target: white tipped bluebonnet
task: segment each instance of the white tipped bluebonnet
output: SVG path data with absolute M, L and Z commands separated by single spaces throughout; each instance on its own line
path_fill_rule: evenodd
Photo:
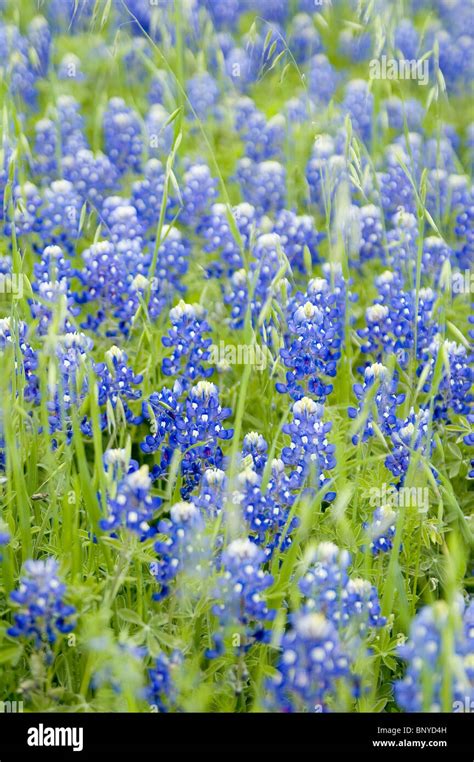
M 116 533 L 123 529 L 136 534 L 141 538 L 145 538 L 150 533 L 150 522 L 161 503 L 160 499 L 151 495 L 152 481 L 149 474 L 148 466 L 143 466 L 138 469 L 125 474 L 115 487 L 114 494 L 109 494 L 107 498 L 107 507 L 108 513 L 107 518 L 101 520 L 100 525 L 103 531 Z
M 462 599 L 457 599 L 450 607 L 445 601 L 438 601 L 431 605 L 423 607 L 416 615 L 411 625 L 408 639 L 398 649 L 398 654 L 407 664 L 407 669 L 404 677 L 395 683 L 395 694 L 398 703 L 405 712 L 431 712 L 454 711 L 458 704 L 464 712 L 466 706 L 471 706 L 474 699 L 474 604 L 465 605 Z M 453 631 L 450 650 L 444 637 L 446 630 Z M 446 705 L 447 688 L 449 692 L 449 705 Z
M 58 640 L 62 634 L 70 633 L 74 628 L 75 624 L 74 616 L 77 610 L 72 606 L 65 603 L 66 586 L 61 581 L 58 574 L 59 566 L 56 560 L 52 558 L 42 560 L 25 562 L 24 573 L 17 590 L 13 591 L 10 596 L 12 603 L 20 608 L 14 615 L 14 624 L 7 631 L 10 636 L 19 638 L 32 639 L 38 648 L 43 645 L 47 648 Z

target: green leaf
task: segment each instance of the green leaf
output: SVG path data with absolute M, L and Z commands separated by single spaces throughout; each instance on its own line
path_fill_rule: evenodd
M 129 623 L 143 626 L 143 622 L 139 616 L 135 611 L 126 608 L 122 608 L 117 612 L 120 619 Z

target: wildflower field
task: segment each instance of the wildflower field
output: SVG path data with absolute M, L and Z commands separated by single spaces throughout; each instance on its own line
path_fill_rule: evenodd
M 25 712 L 474 712 L 473 489 L 474 469 L 473 354 L 474 150 L 474 6 L 462 0 L 0 0 L 1 100 L 0 193 L 0 702 L 21 702 Z

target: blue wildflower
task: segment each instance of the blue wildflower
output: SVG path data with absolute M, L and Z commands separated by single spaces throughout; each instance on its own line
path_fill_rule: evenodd
M 202 514 L 194 503 L 182 501 L 173 505 L 170 510 L 170 518 L 161 520 L 156 527 L 159 537 L 154 547 L 159 559 L 151 564 L 151 573 L 160 586 L 160 591 L 154 594 L 154 600 L 161 600 L 170 594 L 170 583 L 175 579 L 180 572 L 192 572 L 194 576 L 205 573 L 208 562 L 207 542 L 205 536 L 205 526 Z
M 116 486 L 113 494 L 107 494 L 107 518 L 100 520 L 100 528 L 107 532 L 119 530 L 123 528 L 138 535 L 142 539 L 150 533 L 150 523 L 153 519 L 156 511 L 161 503 L 161 499 L 150 494 L 152 482 L 147 465 L 140 468 L 140 469 L 127 473 Z
M 205 335 L 211 331 L 210 327 L 205 318 L 207 312 L 199 305 L 190 305 L 181 300 L 177 306 L 170 310 L 170 319 L 172 326 L 167 336 L 162 337 L 162 343 L 167 348 L 172 348 L 172 356 L 163 358 L 162 367 L 163 373 L 167 376 L 177 376 L 183 388 L 187 388 L 190 384 L 200 378 L 204 379 L 213 374 L 213 367 L 205 367 L 204 363 L 209 362 L 211 355 L 209 349 L 213 340 Z
M 143 141 L 141 127 L 138 117 L 125 103 L 123 99 L 115 97 L 110 100 L 104 115 L 104 129 L 105 151 L 111 161 L 120 173 L 140 171 L 143 151 Z
M 55 643 L 61 635 L 71 632 L 75 627 L 74 615 L 76 611 L 74 607 L 65 603 L 64 598 L 66 591 L 66 585 L 60 581 L 58 574 L 59 566 L 56 560 L 49 558 L 43 561 L 25 561 L 24 572 L 18 589 L 12 592 L 10 598 L 12 603 L 20 607 L 19 611 L 14 616 L 14 624 L 6 631 L 10 636 L 29 639 L 33 637 L 36 647 L 43 645 Z
M 444 601 L 438 601 L 432 605 L 423 607 L 416 615 L 411 625 L 408 640 L 398 648 L 398 655 L 408 664 L 405 677 L 395 682 L 395 696 L 400 707 L 407 712 L 419 712 L 424 711 L 437 712 L 446 711 L 443 701 L 444 686 L 446 680 L 454 704 L 459 701 L 462 706 L 469 705 L 474 699 L 474 678 L 472 662 L 474 630 L 474 606 L 472 602 L 465 608 L 462 600 L 456 600 L 452 611 Z M 447 675 L 443 632 L 450 626 L 450 622 L 456 621 L 456 630 L 450 652 L 450 661 L 455 667 Z

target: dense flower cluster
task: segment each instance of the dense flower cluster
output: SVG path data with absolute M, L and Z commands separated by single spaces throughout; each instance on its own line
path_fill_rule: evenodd
M 204 522 L 199 508 L 191 502 L 180 502 L 173 505 L 170 510 L 170 518 L 161 520 L 157 526 L 158 534 L 166 539 L 159 539 L 155 544 L 155 549 L 158 555 L 158 561 L 152 563 L 151 572 L 160 586 L 159 592 L 155 594 L 155 599 L 160 600 L 169 594 L 170 583 L 180 572 L 185 571 L 191 572 L 195 575 L 204 574 L 206 559 L 206 543 L 204 533 Z
M 8 634 L 14 637 L 29 639 L 33 638 L 37 648 L 44 644 L 52 644 L 63 634 L 71 632 L 75 625 L 74 616 L 76 611 L 74 607 L 65 603 L 64 598 L 66 587 L 60 580 L 58 574 L 59 566 L 56 560 L 49 558 L 44 561 L 26 561 L 25 566 L 25 574 L 21 579 L 19 588 L 11 593 L 10 597 L 13 604 L 20 608 L 14 616 L 14 625 L 8 629 Z
M 117 530 L 122 527 L 143 537 L 150 533 L 150 522 L 153 518 L 155 512 L 161 503 L 160 499 L 150 495 L 152 481 L 149 475 L 147 466 L 142 466 L 141 468 L 126 474 L 118 484 L 116 494 L 107 499 L 108 517 L 101 521 L 101 528 L 106 531 Z
M 240 648 L 246 650 L 256 641 L 263 641 L 269 631 L 265 629 L 265 623 L 273 619 L 275 612 L 270 610 L 265 600 L 265 592 L 273 582 L 272 577 L 261 568 L 265 558 L 264 553 L 249 538 L 239 538 L 230 543 L 222 554 L 222 567 L 217 594 L 218 601 L 213 608 L 213 612 L 218 618 L 221 628 L 232 626 L 234 629 L 240 625 L 244 634 L 243 642 L 240 642 Z M 208 653 L 209 657 L 216 657 L 224 647 L 222 632 L 217 632 L 214 636 L 215 648 Z
M 461 707 L 470 706 L 474 696 L 474 676 L 473 665 L 474 643 L 474 606 L 472 602 L 466 606 L 462 600 L 457 602 L 454 612 L 442 601 L 423 608 L 419 611 L 412 623 L 408 640 L 398 648 L 398 654 L 407 664 L 406 676 L 395 684 L 395 688 L 397 699 L 404 711 L 411 712 L 429 711 L 436 712 L 451 710 L 458 703 Z M 443 663 L 443 637 L 447 627 L 452 629 L 454 641 L 454 657 L 451 674 L 446 673 L 446 662 Z M 443 702 L 443 683 L 447 680 L 453 705 L 447 708 Z

